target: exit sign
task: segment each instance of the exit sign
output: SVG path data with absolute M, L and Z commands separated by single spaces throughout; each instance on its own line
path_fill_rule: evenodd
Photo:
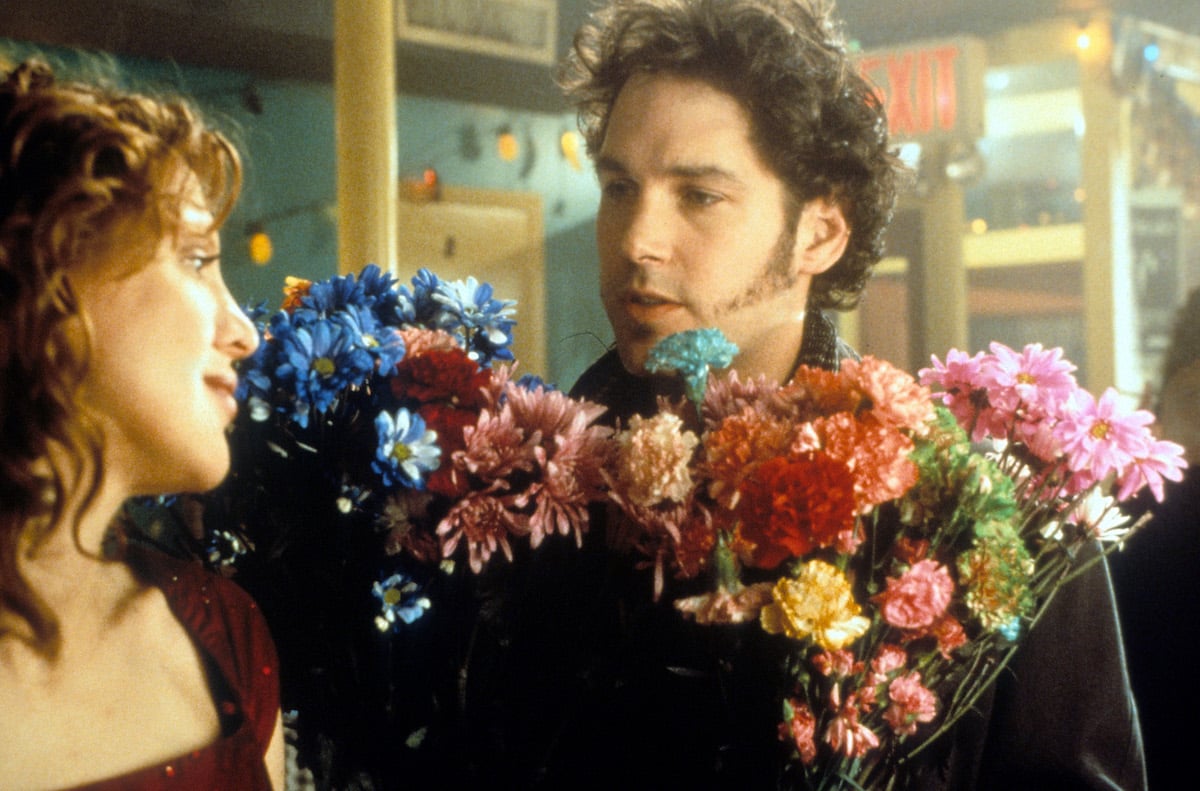
M 947 40 L 915 43 L 899 49 L 866 51 L 858 59 L 860 73 L 877 88 L 886 111 L 891 135 L 898 139 L 922 142 L 943 139 L 977 139 L 984 133 L 984 73 L 986 66 L 986 55 L 983 43 L 979 39 L 959 38 Z

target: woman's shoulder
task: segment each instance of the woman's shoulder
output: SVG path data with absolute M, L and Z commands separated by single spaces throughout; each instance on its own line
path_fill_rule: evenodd
M 131 548 L 128 559 L 137 574 L 147 583 L 160 589 L 172 611 L 200 649 L 205 652 L 247 708 L 247 714 L 264 728 L 272 727 L 279 708 L 278 656 L 267 622 L 251 595 L 233 580 L 212 572 L 197 561 L 175 557 L 151 548 Z

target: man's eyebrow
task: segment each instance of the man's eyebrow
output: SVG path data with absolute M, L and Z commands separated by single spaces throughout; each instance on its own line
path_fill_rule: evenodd
M 673 176 L 683 178 L 715 178 L 741 184 L 742 180 L 736 174 L 729 170 L 716 165 L 679 165 L 669 168 L 667 172 Z
M 601 155 L 597 158 L 595 167 L 598 172 L 618 173 L 623 174 L 629 172 L 625 165 L 610 155 Z
M 716 178 L 740 184 L 742 180 L 733 172 L 717 165 L 693 165 L 681 164 L 668 167 L 665 172 L 670 176 L 677 178 L 691 179 L 700 178 Z M 602 155 L 596 159 L 596 171 L 603 173 L 623 174 L 628 173 L 628 168 L 621 162 L 612 156 Z

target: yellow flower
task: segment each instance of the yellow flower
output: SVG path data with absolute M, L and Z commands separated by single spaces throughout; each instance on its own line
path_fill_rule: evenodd
M 861 609 L 853 598 L 850 583 L 838 569 L 824 561 L 814 560 L 804 564 L 795 578 L 783 578 L 777 582 L 772 592 L 774 603 L 765 606 L 760 613 L 760 622 L 766 631 L 773 634 L 784 634 L 794 639 L 803 639 L 810 636 L 819 645 L 827 650 L 840 649 L 862 636 L 868 629 L 870 621 L 861 615 Z

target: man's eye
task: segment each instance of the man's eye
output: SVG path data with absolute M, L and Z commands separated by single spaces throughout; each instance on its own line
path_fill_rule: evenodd
M 626 197 L 634 193 L 635 187 L 631 182 L 620 180 L 615 180 L 607 183 L 602 186 L 602 192 L 604 197 L 612 199 L 617 199 Z
M 718 194 L 707 190 L 697 189 L 690 189 L 685 191 L 684 196 L 685 201 L 694 206 L 708 206 L 719 202 L 723 198 Z

